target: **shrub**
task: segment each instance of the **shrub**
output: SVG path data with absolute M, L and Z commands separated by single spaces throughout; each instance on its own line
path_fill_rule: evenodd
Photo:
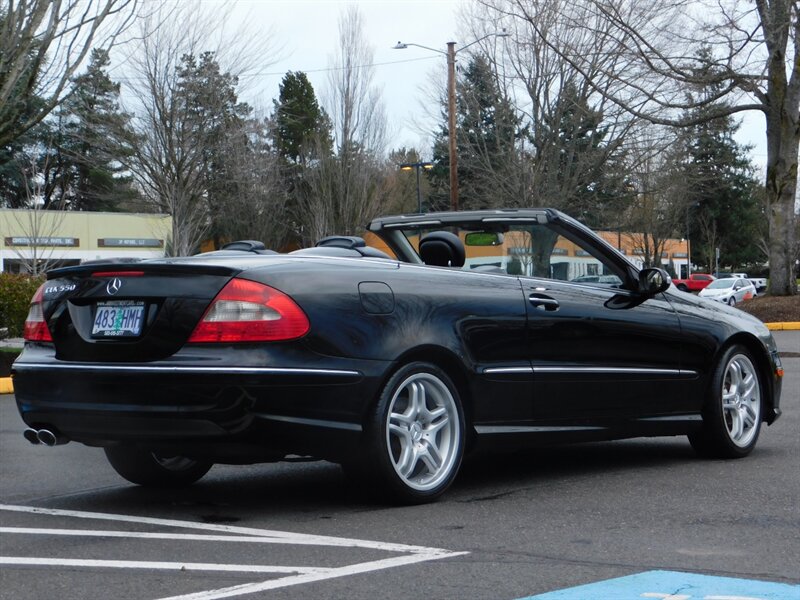
M 32 297 L 44 279 L 27 275 L 6 273 L 0 273 L 0 327 L 8 327 L 9 337 L 22 337 L 25 319 L 27 315 Z

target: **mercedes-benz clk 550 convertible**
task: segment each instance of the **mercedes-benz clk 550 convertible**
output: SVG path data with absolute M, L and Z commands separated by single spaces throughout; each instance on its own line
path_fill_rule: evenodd
M 33 298 L 26 326 L 24 350 L 13 367 L 16 399 L 30 442 L 56 445 L 70 441 L 103 448 L 113 468 L 128 481 L 147 486 L 187 485 L 201 478 L 214 463 L 254 463 L 304 457 L 335 461 L 396 502 L 425 502 L 439 497 L 455 479 L 465 454 L 474 450 L 649 436 L 686 436 L 700 455 L 739 458 L 753 451 L 763 422 L 771 425 L 780 415 L 781 364 L 773 338 L 761 322 L 734 308 L 678 292 L 663 269 L 639 267 L 580 223 L 555 210 L 526 209 L 424 214 L 379 218 L 370 223 L 363 238 L 330 236 L 313 247 L 279 255 L 254 242 L 237 242 L 222 250 L 195 256 L 126 263 L 103 262 L 53 270 Z

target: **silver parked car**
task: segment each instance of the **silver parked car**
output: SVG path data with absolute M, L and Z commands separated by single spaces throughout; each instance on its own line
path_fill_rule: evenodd
M 738 277 L 730 277 L 715 280 L 705 288 L 699 292 L 699 296 L 720 302 L 726 303 L 732 306 L 747 299 L 757 296 L 757 292 L 755 287 L 750 280 Z

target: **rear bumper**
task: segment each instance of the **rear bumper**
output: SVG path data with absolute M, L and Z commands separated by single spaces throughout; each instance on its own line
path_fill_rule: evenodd
M 97 364 L 60 361 L 36 351 L 22 355 L 14 366 L 15 395 L 20 414 L 28 427 L 53 429 L 70 440 L 103 447 L 117 443 L 134 443 L 150 447 L 194 448 L 192 453 L 213 453 L 227 445 L 252 450 L 256 461 L 260 452 L 275 454 L 310 454 L 332 459 L 359 439 L 364 416 L 376 394 L 389 364 L 377 361 L 346 361 L 316 357 L 314 366 L 239 366 L 224 357 L 213 366 L 195 356 L 177 354 L 172 360 L 140 364 Z M 238 349 L 238 360 L 248 356 Z

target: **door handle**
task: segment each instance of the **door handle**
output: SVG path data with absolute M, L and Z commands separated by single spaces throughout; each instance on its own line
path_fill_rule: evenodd
M 538 309 L 548 311 L 556 311 L 559 307 L 559 302 L 555 299 L 545 295 L 539 294 L 531 294 L 528 299 L 531 305 Z

